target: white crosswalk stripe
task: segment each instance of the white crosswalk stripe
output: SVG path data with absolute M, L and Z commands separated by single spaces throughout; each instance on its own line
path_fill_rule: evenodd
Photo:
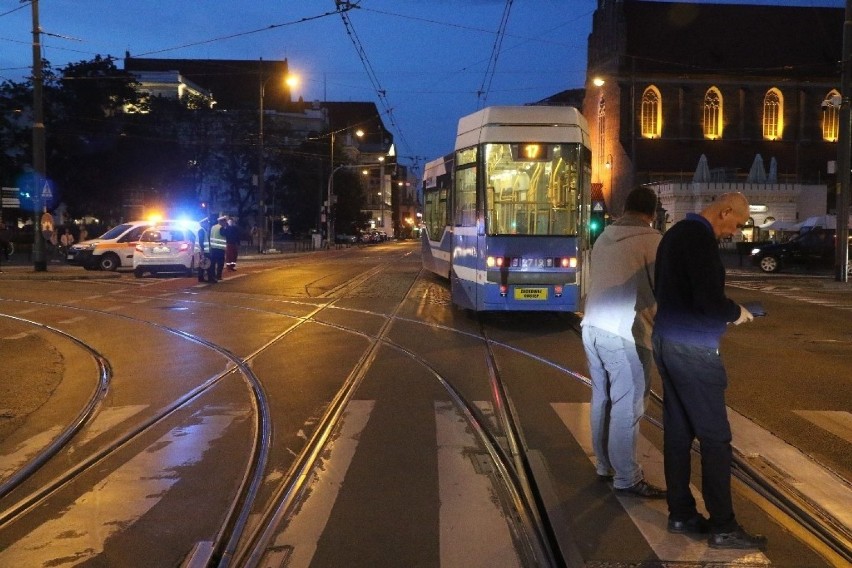
M 440 553 L 442 566 L 464 565 L 467 558 L 488 558 L 488 566 L 520 566 L 505 516 L 495 501 L 490 478 L 475 467 L 472 457 L 482 452 L 463 418 L 450 402 L 434 401 L 440 504 Z M 302 504 L 299 513 L 276 538 L 265 560 L 271 565 L 310 566 L 337 497 L 345 486 L 345 478 L 374 408 L 375 401 L 353 400 L 347 409 L 338 434 L 311 475 L 309 495 Z M 845 506 L 852 501 L 852 489 L 834 474 L 806 457 L 798 450 L 729 408 L 735 450 L 749 460 L 766 462 L 783 474 L 785 481 L 848 527 L 852 524 L 852 509 Z M 667 507 L 664 500 L 645 500 L 618 495 L 618 501 L 658 557 L 667 562 L 769 565 L 769 559 L 762 552 L 710 549 L 702 539 L 667 533 Z M 589 403 L 551 403 L 551 408 L 589 458 L 589 474 L 594 475 L 594 457 L 590 440 Z M 801 417 L 846 440 L 852 439 L 852 413 L 839 411 L 796 411 Z M 665 486 L 662 453 L 646 438 L 640 437 L 638 449 L 640 462 L 650 483 Z M 490 401 L 477 401 L 473 403 L 487 416 L 493 413 Z M 700 490 L 693 488 L 699 510 L 706 515 Z
M 760 292 L 786 298 L 791 300 L 823 306 L 846 311 L 852 311 L 852 296 L 847 295 L 840 298 L 834 297 L 827 297 L 821 296 L 819 291 L 811 290 L 797 286 L 783 286 L 767 284 L 763 282 L 747 280 L 729 280 L 726 285 L 736 288 Z
M 664 500 L 643 500 L 620 496 L 619 501 L 659 558 L 665 561 L 690 563 L 711 562 L 747 562 L 751 565 L 770 564 L 764 553 L 745 551 L 717 550 L 709 548 L 704 540 L 697 540 L 688 535 L 669 534 L 666 529 L 668 516 L 667 506 Z M 591 444 L 590 417 L 590 405 L 586 403 L 553 403 L 551 406 L 594 464 L 594 454 Z M 644 436 L 640 436 L 637 449 L 638 459 L 649 482 L 664 487 L 663 459 L 661 453 Z M 699 511 L 706 515 L 700 491 L 693 486 L 693 491 Z

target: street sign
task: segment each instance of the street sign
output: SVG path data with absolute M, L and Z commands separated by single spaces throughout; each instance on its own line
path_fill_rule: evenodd
M 19 188 L 6 187 L 2 187 L 2 201 L 0 201 L 0 207 L 5 208 L 20 208 Z
M 604 210 L 604 203 L 601 201 L 594 201 L 592 205 L 592 211 L 597 212 L 603 212 Z
M 43 200 L 49 200 L 53 197 L 51 188 L 48 181 L 45 181 L 45 184 L 42 191 L 41 196 Z

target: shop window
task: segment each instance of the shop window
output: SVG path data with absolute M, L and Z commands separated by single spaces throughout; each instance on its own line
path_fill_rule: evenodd
M 644 138 L 659 138 L 661 135 L 662 119 L 662 100 L 659 90 L 653 86 L 649 86 L 643 94 L 641 112 L 641 133 Z
M 783 127 L 783 94 L 776 88 L 772 88 L 766 94 L 764 98 L 763 109 L 763 137 L 768 140 L 777 140 L 782 137 Z
M 704 99 L 704 107 L 703 112 L 704 124 L 704 137 L 713 140 L 720 138 L 722 134 L 723 98 L 719 90 L 715 87 L 711 87 L 706 93 Z

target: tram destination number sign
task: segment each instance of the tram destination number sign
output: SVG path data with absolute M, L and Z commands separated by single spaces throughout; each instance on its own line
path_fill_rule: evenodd
M 544 287 L 516 287 L 514 290 L 514 299 L 519 301 L 530 300 L 548 300 L 548 288 Z

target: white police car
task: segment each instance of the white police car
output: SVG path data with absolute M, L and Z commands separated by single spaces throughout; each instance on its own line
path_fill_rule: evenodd
M 193 275 L 200 261 L 200 248 L 197 242 L 198 222 L 177 222 L 160 223 L 145 230 L 140 237 L 135 247 L 133 258 L 134 275 L 139 279 L 147 272 L 153 275 L 160 273 L 178 273 L 188 276 Z

